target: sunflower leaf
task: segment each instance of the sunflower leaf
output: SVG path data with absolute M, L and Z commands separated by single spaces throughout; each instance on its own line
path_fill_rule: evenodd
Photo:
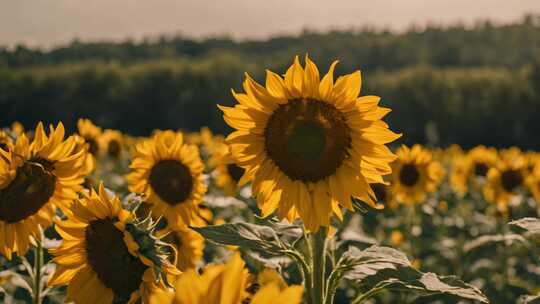
M 479 289 L 454 277 L 447 277 L 439 276 L 433 273 L 424 273 L 414 268 L 404 253 L 389 247 L 372 246 L 364 250 L 360 250 L 357 248 L 351 248 L 345 253 L 340 261 L 339 267 L 344 273 L 344 277 L 355 285 L 359 291 L 359 295 L 357 299 L 366 300 L 383 289 L 401 291 L 412 292 L 422 296 L 441 294 L 488 303 L 487 299 Z
M 473 240 L 469 241 L 464 244 L 463 249 L 465 252 L 469 252 L 479 248 L 493 244 L 502 243 L 506 246 L 511 246 L 517 243 L 527 244 L 527 240 L 521 236 L 516 234 L 498 234 L 496 235 L 487 235 L 481 236 Z
M 242 223 L 226 224 L 213 226 L 199 227 L 191 227 L 196 231 L 205 237 L 209 241 L 222 245 L 229 245 L 238 246 L 244 249 L 248 249 L 268 253 L 279 254 L 288 249 L 286 244 L 280 240 L 275 230 L 267 226 L 258 225 L 240 222 Z
M 518 303 L 521 304 L 540 304 L 540 293 L 536 295 L 530 295 L 522 296 L 519 301 Z
M 540 234 L 540 219 L 536 218 L 526 217 L 528 218 L 524 218 L 510 222 L 509 225 L 516 226 L 521 228 L 532 234 Z

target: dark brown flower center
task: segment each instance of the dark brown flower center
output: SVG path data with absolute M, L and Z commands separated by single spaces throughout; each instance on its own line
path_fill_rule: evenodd
M 121 148 L 120 143 L 116 140 L 111 140 L 108 144 L 107 151 L 108 155 L 113 158 L 119 158 L 121 150 Z
M 484 163 L 478 162 L 475 164 L 474 171 L 476 176 L 480 176 L 484 177 L 486 176 L 489 169 L 489 167 Z
M 229 175 L 235 182 L 239 182 L 245 171 L 244 169 L 240 167 L 235 164 L 228 164 L 227 167 L 227 171 Z
M 505 191 L 510 192 L 514 191 L 517 187 L 521 185 L 523 181 L 523 178 L 520 171 L 518 170 L 507 170 L 502 173 L 501 180 L 502 186 Z
M 147 267 L 136 257 L 130 254 L 126 245 L 123 239 L 123 233 L 114 226 L 112 219 L 100 219 L 90 222 L 85 231 L 86 246 L 86 250 L 88 262 L 92 269 L 97 275 L 100 281 L 108 288 L 112 289 L 115 298 L 115 302 L 127 302 L 131 294 L 136 291 L 140 287 L 143 275 Z
M 401 169 L 400 173 L 399 174 L 399 179 L 400 183 L 406 186 L 413 186 L 419 181 L 420 177 L 420 173 L 417 167 L 413 164 L 404 164 Z
M 45 160 L 35 160 L 27 162 L 17 169 L 15 178 L 8 186 L 0 191 L 0 220 L 10 223 L 15 223 L 35 214 L 46 204 L 53 195 L 55 191 L 56 178 L 51 172 L 53 168 L 53 164 Z
M 268 121 L 265 131 L 265 148 L 269 157 L 289 178 L 306 182 L 317 182 L 335 173 L 337 169 L 348 156 L 348 150 L 351 146 L 351 131 L 343 114 L 333 106 L 325 102 L 308 99 L 296 100 L 290 100 L 286 105 L 281 105 L 273 112 Z
M 85 138 L 85 139 L 89 146 L 89 148 L 88 152 L 95 156 L 96 154 L 97 156 L 98 149 L 98 145 L 95 139 L 91 138 Z
M 171 205 L 176 205 L 185 201 L 190 196 L 193 186 L 193 179 L 188 167 L 176 160 L 162 160 L 155 164 L 151 170 L 149 178 L 150 185 L 159 197 L 164 201 Z
M 8 151 L 9 149 L 9 147 L 7 143 L 2 142 L 1 144 L 0 142 L 0 149 L 5 150 L 3 151 Z
M 386 194 L 386 189 L 384 184 L 376 183 L 370 185 L 375 194 L 376 197 L 378 202 L 383 202 L 386 200 L 387 192 Z

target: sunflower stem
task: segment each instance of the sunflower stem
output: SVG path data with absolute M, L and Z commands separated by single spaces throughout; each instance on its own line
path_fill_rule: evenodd
M 34 255 L 34 273 L 33 296 L 34 297 L 33 302 L 35 304 L 42 304 L 41 297 L 41 276 L 42 272 L 41 271 L 43 264 L 43 249 L 41 241 L 37 240 L 36 242 L 37 244 L 35 248 Z
M 326 227 L 321 227 L 315 234 L 311 234 L 312 240 L 312 283 L 313 285 L 312 290 L 313 300 L 313 304 L 325 304 L 325 279 L 326 257 L 326 241 L 328 230 Z

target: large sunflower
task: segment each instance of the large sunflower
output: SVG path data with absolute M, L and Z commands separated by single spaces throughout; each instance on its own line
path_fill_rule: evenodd
M 61 207 L 66 211 L 70 204 L 77 196 L 77 192 L 81 190 L 84 179 L 83 165 L 87 153 L 85 149 L 78 149 L 74 136 L 64 140 L 64 128 L 61 123 L 55 128 L 51 125 L 49 136 L 45 132 L 43 126 L 40 122 L 35 131 L 34 140 L 30 143 L 24 134 L 20 135 L 10 151 L 0 150 L 0 252 L 10 260 L 13 253 L 24 254 L 29 246 L 30 237 L 38 238 L 39 227 L 46 228 L 51 224 L 55 206 Z
M 496 203 L 498 208 L 502 213 L 506 213 L 508 210 L 508 202 L 519 195 L 519 190 L 523 188 L 525 185 L 528 175 L 527 161 L 522 152 L 516 148 L 500 151 L 500 157 L 495 167 L 493 167 L 488 171 L 486 183 L 483 188 L 483 192 L 486 200 L 492 203 Z
M 184 144 L 182 132 L 165 131 L 156 132 L 152 138 L 139 143 L 136 147 L 133 160 L 130 166 L 131 172 L 127 177 L 129 189 L 133 192 L 146 194 L 146 201 L 153 204 L 152 210 L 155 214 L 165 216 L 171 225 L 189 225 L 198 214 L 198 207 L 207 189 L 203 176 L 204 166 L 199 155 L 198 148 L 193 145 Z
M 427 192 L 435 192 L 444 175 L 443 169 L 439 162 L 434 160 L 430 152 L 419 145 L 415 145 L 411 148 L 404 146 L 400 147 L 396 152 L 398 158 L 393 164 L 393 168 L 391 185 L 394 196 L 398 202 L 408 204 L 421 203 L 425 200 Z
M 450 181 L 453 188 L 460 196 L 464 196 L 467 192 L 469 184 L 475 189 L 479 189 L 479 181 L 484 181 L 490 168 L 496 165 L 498 158 L 497 151 L 493 148 L 487 148 L 484 146 L 477 146 L 471 150 L 465 155 L 456 157 L 453 163 Z
M 157 290 L 165 288 L 167 276 L 180 274 L 174 266 L 169 263 L 161 242 L 152 235 L 152 231 L 148 226 L 148 221 L 137 221 L 130 212 L 122 208 L 120 201 L 117 197 L 109 197 L 104 187 L 100 185 L 98 194 L 93 190 L 83 194 L 82 198 L 73 204 L 72 213 L 67 220 L 57 222 L 55 229 L 63 237 L 63 243 L 59 248 L 49 250 L 56 257 L 52 260 L 59 266 L 49 282 L 50 286 L 68 284 L 66 300 L 78 303 L 136 303 L 139 299 L 143 303 L 148 303 L 149 296 Z
M 351 197 L 355 197 L 373 206 L 377 206 L 374 194 L 368 183 L 383 183 L 382 175 L 391 173 L 390 163 L 396 157 L 385 145 L 401 136 L 388 130 L 388 125 L 381 120 L 391 109 L 378 107 L 380 98 L 375 96 L 358 97 L 361 85 L 360 71 L 338 78 L 334 84 L 333 73 L 337 61 L 332 64 L 327 74 L 320 80 L 317 66 L 306 55 L 306 67 L 302 68 L 297 57 L 283 78 L 267 70 L 266 87 L 259 85 L 248 74 L 243 84 L 245 93 L 232 93 L 239 103 L 234 107 L 219 106 L 224 113 L 224 121 L 237 130 L 228 136 L 227 141 L 230 145 L 232 154 L 238 165 L 246 170 L 240 184 L 252 179 L 253 192 L 265 217 L 277 210 L 280 217 L 291 221 L 300 216 L 310 231 L 329 225 L 332 214 L 341 215 L 340 206 L 353 210 Z
M 259 304 L 279 304 L 283 303 L 298 304 L 302 301 L 303 288 L 300 286 L 287 286 L 281 278 L 276 278 L 273 274 L 270 278 L 264 271 L 257 280 L 249 273 L 244 262 L 237 252 L 227 264 L 219 265 L 209 265 L 200 274 L 194 269 L 188 270 L 178 277 L 175 285 L 176 289 L 174 293 L 157 293 L 153 295 L 151 303 L 160 304 L 240 304 L 244 303 Z

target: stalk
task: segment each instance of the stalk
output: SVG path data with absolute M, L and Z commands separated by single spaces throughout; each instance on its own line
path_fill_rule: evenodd
M 326 227 L 321 227 L 315 234 L 311 234 L 312 242 L 312 261 L 313 267 L 312 278 L 313 290 L 312 288 L 313 302 L 315 304 L 325 304 L 325 285 L 326 277 L 325 279 L 326 257 L 326 241 L 328 230 Z
M 42 272 L 41 271 L 43 264 L 43 249 L 41 241 L 36 241 L 37 245 L 34 252 L 34 273 L 33 296 L 34 297 L 33 302 L 35 304 L 42 304 L 41 297 L 41 276 Z

